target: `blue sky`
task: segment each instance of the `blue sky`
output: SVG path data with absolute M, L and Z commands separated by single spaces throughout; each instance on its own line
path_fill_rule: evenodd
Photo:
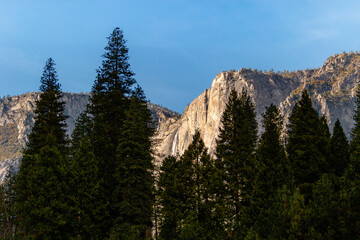
M 200 0 L 148 0 L 110 1 L 74 0 L 50 1 L 0 0 L 0 96 L 21 94 L 38 90 L 43 67 L 49 56 L 55 60 L 60 82 L 64 91 L 79 92 L 89 92 L 95 78 L 95 71 L 101 64 L 101 57 L 107 42 L 106 38 L 116 26 L 120 27 L 124 32 L 129 52 L 131 68 L 136 74 L 136 78 L 151 101 L 182 113 L 187 104 L 209 87 L 216 74 L 224 70 L 248 68 L 283 70 L 293 70 L 319 67 L 331 55 L 345 51 L 360 50 L 360 1 L 286 0 L 217 0 L 210 1 Z

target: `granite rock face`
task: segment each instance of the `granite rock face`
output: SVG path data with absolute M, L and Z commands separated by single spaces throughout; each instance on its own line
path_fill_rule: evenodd
M 36 101 L 39 100 L 40 93 L 34 92 L 21 95 L 4 98 L 0 100 L 0 127 L 6 126 L 10 124 L 15 124 L 18 130 L 18 143 L 23 146 L 27 139 L 27 136 L 31 130 L 34 122 L 33 118 L 34 116 L 33 110 L 34 110 Z M 64 93 L 62 99 L 65 103 L 65 109 L 64 111 L 65 115 L 69 116 L 66 122 L 68 126 L 67 130 L 68 134 L 72 132 L 75 126 L 75 121 L 78 115 L 83 112 L 85 108 L 88 103 L 89 95 L 87 94 Z
M 203 139 L 211 154 L 215 152 L 216 140 L 219 132 L 220 122 L 227 100 L 232 89 L 236 89 L 240 93 L 244 89 L 248 92 L 256 106 L 257 119 L 261 130 L 261 115 L 272 102 L 280 108 L 286 122 L 294 105 L 300 97 L 303 90 L 307 89 L 313 101 L 313 105 L 320 115 L 325 115 L 332 131 L 336 118 L 340 120 L 347 136 L 349 137 L 353 123 L 353 112 L 355 108 L 355 97 L 360 74 L 360 53 L 336 54 L 327 59 L 321 68 L 294 72 L 264 72 L 246 69 L 242 69 L 238 71 L 224 72 L 218 74 L 213 81 L 211 87 L 207 89 L 185 109 L 181 117 L 163 122 L 157 134 L 158 140 L 157 151 L 160 157 L 168 155 L 182 154 L 191 142 L 196 129 L 200 130 Z

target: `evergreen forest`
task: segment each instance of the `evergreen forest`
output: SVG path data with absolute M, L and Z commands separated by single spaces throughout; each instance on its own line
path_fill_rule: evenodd
M 291 112 L 287 125 L 276 105 L 270 104 L 262 116 L 261 134 L 256 119 L 255 106 L 247 92 L 232 90 L 222 116 L 214 156 L 210 155 L 201 137 L 200 131 L 196 130 L 191 143 L 182 155 L 166 157 L 162 162 L 159 173 L 155 174 L 152 136 L 155 129 L 144 92 L 138 84 L 130 67 L 128 50 L 122 29 L 115 28 L 109 37 L 91 92 L 90 101 L 85 111 L 79 117 L 72 135 L 67 137 L 62 92 L 57 73 L 55 61 L 51 58 L 46 61 L 40 81 L 40 98 L 36 103 L 35 122 L 23 152 L 19 170 L 10 169 L 5 181 L 0 187 L 0 239 L 65 239 L 101 240 L 106 239 L 153 240 L 282 239 L 360 239 L 360 87 L 358 91 L 351 142 L 346 137 L 339 119 L 331 133 L 326 118 L 314 110 L 308 91 L 304 90 Z

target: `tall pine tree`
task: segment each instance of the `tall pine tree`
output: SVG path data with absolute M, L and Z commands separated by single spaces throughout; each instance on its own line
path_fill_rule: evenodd
M 102 66 L 97 70 L 97 77 L 92 89 L 88 111 L 90 115 L 92 124 L 91 136 L 90 136 L 94 151 L 95 156 L 99 164 L 99 177 L 103 180 L 100 189 L 104 194 L 105 198 L 104 200 L 109 208 L 105 212 L 106 216 L 103 222 L 106 227 L 103 230 L 105 234 L 109 234 L 115 220 L 119 216 L 119 212 L 113 208 L 115 199 L 114 193 L 115 187 L 118 184 L 115 177 L 116 170 L 120 161 L 117 156 L 118 146 L 122 131 L 125 117 L 125 113 L 128 108 L 128 99 L 131 95 L 133 86 L 135 82 L 133 77 L 134 73 L 130 70 L 130 66 L 128 62 L 128 49 L 125 44 L 126 42 L 124 38 L 123 33 L 119 28 L 115 28 L 108 38 L 108 44 L 105 48 L 106 52 L 103 56 Z
M 151 146 L 152 143 L 150 138 L 153 134 L 154 130 L 150 111 L 147 107 L 144 95 L 141 89 L 137 87 L 136 91 L 130 99 L 130 103 L 129 107 L 125 113 L 125 119 L 123 125 L 123 130 L 120 136 L 118 145 L 117 154 L 118 161 L 115 176 L 117 183 L 114 192 L 115 201 L 113 206 L 119 214 L 115 222 L 112 233 L 112 239 L 149 239 L 151 235 L 152 221 L 152 213 L 154 201 L 154 195 L 153 160 Z
M 20 223 L 24 229 L 25 238 L 33 239 L 63 239 L 70 236 L 71 232 L 71 227 L 70 217 L 71 211 L 68 198 L 69 190 L 69 186 L 68 182 L 69 174 L 66 158 L 68 151 L 68 141 L 65 128 L 64 102 L 60 100 L 62 94 L 56 73 L 54 61 L 50 58 L 46 63 L 41 80 L 40 92 L 41 90 L 40 100 L 36 102 L 35 121 L 32 131 L 29 136 L 29 140 L 26 146 L 18 174 L 16 177 L 16 185 L 15 187 L 17 195 L 16 203 L 19 214 Z
M 98 162 L 99 176 L 101 180 L 100 189 L 104 196 L 104 201 L 107 207 L 103 221 L 104 228 L 103 233 L 113 238 L 127 238 L 142 239 L 149 236 L 151 225 L 152 207 L 154 199 L 153 195 L 152 156 L 150 147 L 151 143 L 150 138 L 153 132 L 149 110 L 146 107 L 145 98 L 141 89 L 137 86 L 128 62 L 128 49 L 122 31 L 116 27 L 108 38 L 108 44 L 105 48 L 104 60 L 97 72 L 97 77 L 93 86 L 88 111 L 91 121 L 90 138 L 96 160 Z
M 98 161 L 95 157 L 91 141 L 90 142 L 91 126 L 90 118 L 86 112 L 81 114 L 77 120 L 75 128 L 72 135 L 70 160 L 71 164 L 71 182 L 72 190 L 70 194 L 73 210 L 72 219 L 74 231 L 73 236 L 77 239 L 102 239 L 108 236 L 103 231 L 104 226 L 103 224 L 104 216 L 106 216 L 107 204 L 104 200 L 103 194 L 100 190 L 101 179 L 99 177 Z
M 272 230 L 269 220 L 268 209 L 274 205 L 275 199 L 275 195 L 279 189 L 281 189 L 283 185 L 291 185 L 291 178 L 284 144 L 281 138 L 281 133 L 283 126 L 283 119 L 280 114 L 280 110 L 275 105 L 271 104 L 263 115 L 263 125 L 264 131 L 260 138 L 259 144 L 257 150 L 257 156 L 259 163 L 259 170 L 255 188 L 255 195 L 253 199 L 251 208 L 255 208 L 252 214 L 257 216 L 252 225 L 255 227 L 259 235 L 264 238 L 269 235 Z
M 310 199 L 312 195 L 313 184 L 320 179 L 323 173 L 327 173 L 329 170 L 329 166 L 327 156 L 329 156 L 328 147 L 323 147 L 328 144 L 328 139 L 325 133 L 323 125 L 316 111 L 312 106 L 311 99 L 306 89 L 302 94 L 300 101 L 295 105 L 289 118 L 288 133 L 288 139 L 287 150 L 292 172 L 294 177 L 295 185 L 299 187 L 302 194 L 304 194 L 306 201 Z
M 349 162 L 349 144 L 347 139 L 340 122 L 341 121 L 337 120 L 334 125 L 333 134 L 331 138 L 330 146 L 331 154 L 331 160 L 330 165 L 332 169 L 332 172 L 338 176 L 339 177 L 343 176 L 345 170 Z
M 256 174 L 256 165 L 255 151 L 257 139 L 257 126 L 255 108 L 248 94 L 243 90 L 240 98 L 236 91 L 232 90 L 221 120 L 220 134 L 217 140 L 216 155 L 216 165 L 219 170 L 223 184 L 223 190 L 217 195 L 218 201 L 222 203 L 226 212 L 225 218 L 228 225 L 228 232 L 234 231 L 234 227 L 241 225 L 249 221 L 243 211 L 250 205 L 251 197 L 253 193 L 253 178 Z M 235 230 L 232 236 L 236 237 L 240 230 Z
M 219 219 L 215 211 L 215 201 L 213 187 L 213 179 L 215 172 L 215 168 L 214 163 L 208 154 L 204 143 L 200 136 L 200 132 L 196 130 L 192 142 L 178 161 L 175 157 L 170 157 L 166 158 L 161 168 L 162 171 L 160 175 L 159 188 L 159 193 L 160 203 L 162 207 L 161 212 L 162 220 L 160 237 L 163 239 L 220 239 L 224 237 L 223 224 Z
M 356 107 L 354 115 L 354 126 L 352 130 L 352 139 L 350 145 L 350 160 L 345 170 L 344 177 L 344 188 L 342 194 L 343 216 L 343 235 L 346 236 L 346 239 L 360 239 L 360 209 L 359 205 L 360 197 L 360 86 L 359 84 L 356 99 Z

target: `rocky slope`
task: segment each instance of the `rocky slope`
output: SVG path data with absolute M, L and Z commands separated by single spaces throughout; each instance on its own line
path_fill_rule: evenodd
M 211 87 L 207 89 L 188 106 L 178 120 L 171 119 L 163 122 L 156 137 L 160 140 L 157 147 L 160 156 L 182 154 L 190 143 L 195 130 L 199 129 L 206 145 L 209 149 L 210 153 L 214 153 L 217 136 L 221 117 L 231 90 L 235 88 L 240 93 L 244 88 L 250 95 L 256 106 L 257 120 L 261 123 L 261 113 L 265 112 L 265 107 L 273 103 L 280 107 L 286 121 L 292 108 L 300 96 L 302 90 L 308 89 L 314 105 L 320 114 L 326 116 L 332 130 L 337 117 L 341 122 L 349 138 L 353 122 L 352 116 L 355 105 L 355 98 L 358 81 L 360 74 L 360 54 L 356 53 L 336 54 L 327 59 L 321 68 L 294 72 L 264 72 L 246 69 L 242 69 L 238 71 L 224 72 L 218 74 L 213 81 Z

